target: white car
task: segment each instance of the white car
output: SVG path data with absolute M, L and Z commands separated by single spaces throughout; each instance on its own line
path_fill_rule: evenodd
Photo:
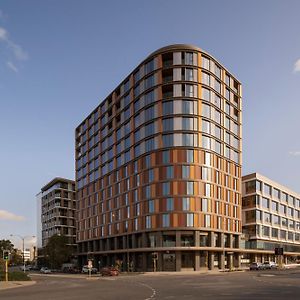
M 50 274 L 51 272 L 51 270 L 46 267 L 42 267 L 40 270 L 40 273 L 46 274 Z
M 20 266 L 20 270 L 23 271 L 29 271 L 32 269 L 30 268 L 32 267 L 28 266 L 23 267 L 25 266 Z

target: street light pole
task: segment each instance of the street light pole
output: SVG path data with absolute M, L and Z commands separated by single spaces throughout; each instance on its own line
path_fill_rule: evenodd
M 22 244 L 23 252 L 22 256 L 23 260 L 23 271 L 25 274 L 25 239 L 29 237 L 33 237 L 33 238 L 36 236 L 24 236 L 11 234 L 10 236 L 13 237 L 13 236 L 18 237 L 22 240 Z

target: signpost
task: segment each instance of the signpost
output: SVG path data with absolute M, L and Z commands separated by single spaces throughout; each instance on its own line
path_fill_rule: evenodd
M 283 258 L 284 252 L 282 247 L 278 247 L 280 248 L 276 248 L 274 249 L 274 253 L 277 257 L 278 255 L 279 267 L 282 268 L 283 266 Z
M 93 263 L 92 260 L 88 260 L 88 265 L 89 273 L 89 277 L 91 277 L 91 272 L 93 267 Z
M 153 252 L 152 254 L 153 266 L 153 271 L 156 272 L 157 267 L 158 253 L 157 252 Z

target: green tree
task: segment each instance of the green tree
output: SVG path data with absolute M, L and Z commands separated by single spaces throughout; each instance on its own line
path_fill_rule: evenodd
M 10 240 L 6 240 L 2 239 L 4 240 L 0 240 L 0 256 L 2 259 L 3 255 L 3 251 L 5 250 L 9 250 L 10 252 L 10 264 L 14 264 L 17 265 L 22 264 L 22 257 L 18 252 L 16 248 L 14 248 L 14 246 Z
M 59 269 L 60 269 L 62 264 L 65 263 L 69 262 L 70 259 L 72 254 L 72 248 L 66 244 L 68 244 L 68 239 L 66 236 L 62 235 L 54 235 L 50 238 L 49 238 L 48 242 L 44 250 L 44 254 L 47 262 L 49 264 L 50 268 Z

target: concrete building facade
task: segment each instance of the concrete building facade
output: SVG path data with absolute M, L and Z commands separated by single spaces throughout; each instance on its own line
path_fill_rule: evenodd
M 43 187 L 42 186 L 41 191 L 37 196 L 38 211 L 39 213 L 37 221 L 38 226 L 37 231 L 37 242 L 38 248 L 44 248 L 47 244 L 50 237 L 56 234 L 61 235 L 65 235 L 68 239 L 68 244 L 74 248 L 74 254 L 76 251 L 76 225 L 75 221 L 76 201 L 75 182 L 72 180 L 56 177 Z
M 285 262 L 294 261 L 300 257 L 300 195 L 284 186 L 258 173 L 253 173 L 243 177 L 242 196 L 243 220 L 243 232 L 246 237 L 245 250 L 246 255 L 252 261 L 260 261 L 269 260 L 274 261 L 278 259 L 274 254 L 274 248 L 283 248 L 284 252 Z
M 241 208 L 242 122 L 242 92 L 241 83 L 213 57 L 199 48 L 188 45 L 172 45 L 157 50 L 140 63 L 110 95 L 75 129 L 76 146 L 77 230 L 78 255 L 80 264 L 86 264 L 87 259 L 94 259 L 94 265 L 112 265 L 119 260 L 124 270 L 131 268 L 137 271 L 171 271 L 209 269 L 240 265 Z

